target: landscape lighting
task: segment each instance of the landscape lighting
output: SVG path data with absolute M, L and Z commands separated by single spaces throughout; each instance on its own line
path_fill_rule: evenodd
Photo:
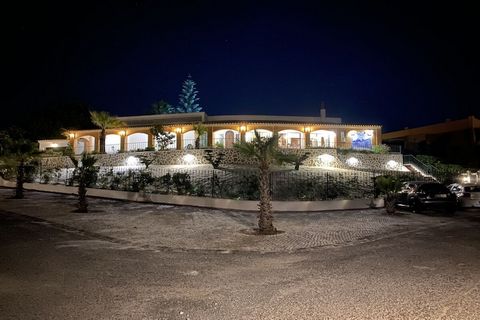
M 326 165 L 329 166 L 335 159 L 335 157 L 329 154 L 323 154 L 319 156 L 318 157 L 322 165 Z
M 389 160 L 386 164 L 386 168 L 392 170 L 396 169 L 399 165 L 399 163 L 397 161 L 393 160 Z
M 346 160 L 347 165 L 351 166 L 352 167 L 357 167 L 359 165 L 359 161 L 358 159 L 354 157 L 351 157 Z
M 130 167 L 134 167 L 139 165 L 139 159 L 133 156 L 129 156 L 126 160 L 126 165 Z
M 183 156 L 183 160 L 185 164 L 190 165 L 194 164 L 194 163 L 196 159 L 197 158 L 193 155 L 191 154 L 187 154 Z

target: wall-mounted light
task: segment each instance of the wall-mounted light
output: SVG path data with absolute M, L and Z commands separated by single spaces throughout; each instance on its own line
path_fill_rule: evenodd
M 75 138 L 75 134 L 73 133 L 69 133 L 68 135 L 70 139 L 74 139 Z
M 386 164 L 386 166 L 385 164 L 386 169 L 393 170 L 397 169 L 400 166 L 398 162 L 394 160 L 389 160 Z
M 311 127 L 304 127 L 304 132 L 308 133 L 311 132 Z
M 329 154 L 323 154 L 318 156 L 318 160 L 319 160 L 321 165 L 329 166 L 334 162 L 335 158 L 335 157 Z
M 241 132 L 245 132 L 247 129 L 247 127 L 243 125 L 241 127 L 240 125 L 240 130 Z
M 350 130 L 347 134 L 347 136 L 353 140 L 357 140 L 356 139 L 358 135 L 357 131 L 355 130 Z
M 347 165 L 351 166 L 352 167 L 357 167 L 359 165 L 359 161 L 358 159 L 354 157 L 351 157 L 346 160 Z
M 190 165 L 194 164 L 196 159 L 197 158 L 193 155 L 191 154 L 187 154 L 183 156 L 183 160 L 185 164 Z
M 135 167 L 139 165 L 139 159 L 133 156 L 129 156 L 125 161 L 126 165 L 130 167 Z
M 175 132 L 177 133 L 181 133 L 182 132 L 182 128 L 177 127 L 176 129 L 175 127 Z
M 126 135 L 126 131 L 125 130 L 121 130 L 120 132 L 119 130 L 119 135 L 121 136 L 125 136 Z

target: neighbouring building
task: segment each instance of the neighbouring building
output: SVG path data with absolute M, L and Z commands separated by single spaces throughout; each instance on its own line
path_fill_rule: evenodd
M 268 137 L 278 133 L 280 147 L 293 149 L 322 148 L 370 149 L 375 145 L 381 144 L 381 125 L 344 124 L 340 118 L 326 116 L 326 110 L 322 107 L 319 117 L 286 116 L 248 115 L 232 115 L 210 116 L 203 112 L 191 113 L 144 115 L 117 117 L 126 124 L 124 128 L 106 129 L 106 153 L 115 153 L 124 151 L 155 150 L 157 146 L 155 139 L 150 130 L 155 125 L 163 125 L 165 129 L 175 136 L 168 149 L 194 149 L 196 136 L 193 126 L 201 122 L 207 129 L 207 133 L 200 137 L 200 148 L 232 148 L 236 142 L 253 140 L 255 129 L 262 137 Z M 73 130 L 69 132 L 67 141 L 73 148 L 76 155 L 85 152 L 98 152 L 100 148 L 100 129 L 93 128 L 89 130 Z M 42 140 L 39 147 L 44 150 L 59 145 L 59 141 Z
M 480 120 L 474 116 L 470 116 L 464 119 L 443 122 L 415 128 L 406 128 L 402 130 L 385 133 L 382 136 L 382 140 L 386 143 L 392 145 L 400 145 L 405 153 L 433 155 L 451 163 L 456 163 L 476 166 L 480 166 Z

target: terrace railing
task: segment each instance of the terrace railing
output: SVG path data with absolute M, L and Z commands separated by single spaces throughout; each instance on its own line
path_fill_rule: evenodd
M 148 142 L 136 142 L 134 143 L 127 143 L 126 150 L 129 151 L 142 151 L 148 148 Z
M 439 176 L 440 172 L 437 168 L 432 165 L 426 164 L 414 156 L 412 155 L 403 155 L 403 162 L 405 166 L 409 167 L 409 166 L 413 167 L 413 169 L 419 172 L 423 176 L 430 177 L 434 179 Z

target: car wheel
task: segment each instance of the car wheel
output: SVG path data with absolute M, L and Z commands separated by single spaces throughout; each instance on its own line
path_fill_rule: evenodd
M 456 208 L 452 206 L 453 207 L 449 207 L 444 210 L 445 214 L 449 216 L 453 216 L 455 214 L 456 210 Z
M 421 205 L 420 201 L 416 200 L 414 203 L 413 208 L 413 212 L 417 213 L 421 213 L 422 211 L 422 203 Z

